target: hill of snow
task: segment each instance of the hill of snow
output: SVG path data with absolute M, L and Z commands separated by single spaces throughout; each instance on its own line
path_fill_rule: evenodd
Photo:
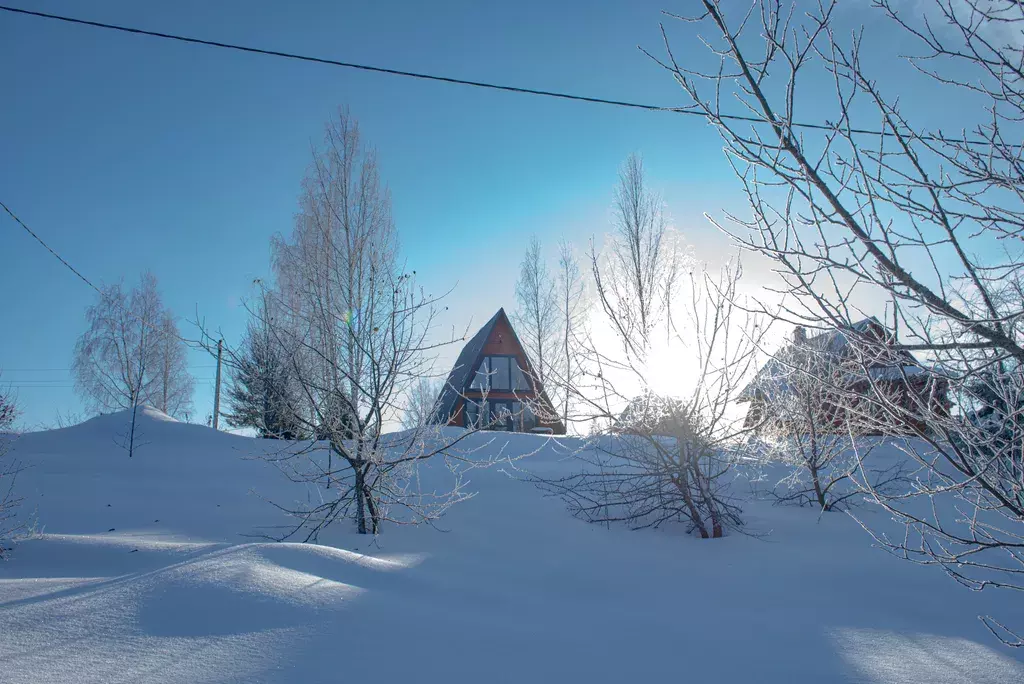
M 1020 596 L 964 590 L 939 571 L 906 564 L 871 546 L 871 539 L 847 516 L 748 502 L 745 517 L 761 538 L 736 534 L 722 540 L 702 541 L 671 530 L 634 532 L 585 524 L 569 516 L 560 501 L 515 478 L 511 467 L 470 471 L 476 497 L 453 508 L 438 528 L 388 526 L 377 541 L 337 528 L 319 546 L 264 542 L 258 537 L 288 522 L 267 500 L 286 503 L 319 494 L 289 480 L 260 457 L 282 444 L 215 432 L 148 411 L 140 418 L 139 447 L 131 459 L 121 446 L 126 416 L 108 415 L 62 430 L 25 434 L 15 442 L 15 454 L 29 467 L 18 481 L 27 514 L 35 510 L 42 533 L 16 547 L 12 560 L 0 565 L 0 681 L 7 682 L 526 682 L 714 681 L 719 682 L 1018 682 L 1024 680 L 1024 654 L 1000 647 L 975 617 L 982 612 L 1022 620 Z M 573 465 L 565 460 L 577 440 L 526 435 L 478 434 L 470 438 L 483 453 L 531 454 L 515 467 L 556 473 Z

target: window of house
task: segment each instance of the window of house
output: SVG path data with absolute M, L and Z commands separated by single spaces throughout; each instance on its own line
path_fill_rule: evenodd
M 490 357 L 491 377 L 490 375 L 491 389 L 505 391 L 512 389 L 510 368 L 512 359 L 509 357 L 496 357 Z
M 517 362 L 513 359 L 513 373 L 515 382 L 514 389 L 519 390 L 529 390 L 531 389 L 528 376 L 519 366 Z
M 475 402 L 467 400 L 464 405 L 464 423 L 465 427 L 482 427 L 481 418 L 486 422 L 488 415 L 488 402 Z
M 524 403 L 520 414 L 521 418 L 521 430 L 527 432 L 538 426 L 537 418 L 529 404 Z
M 481 362 L 475 373 L 474 377 L 470 385 L 470 389 L 479 390 L 486 390 L 489 386 L 489 357 L 485 357 Z
M 482 391 L 486 390 L 503 391 L 529 391 L 531 387 L 530 380 L 526 373 L 521 369 L 515 357 L 507 356 L 488 356 L 483 358 L 475 373 L 469 389 Z

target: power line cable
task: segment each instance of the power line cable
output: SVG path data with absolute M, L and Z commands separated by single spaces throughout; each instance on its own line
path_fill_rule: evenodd
M 103 297 L 103 292 L 94 284 L 80 272 L 69 263 L 53 249 L 37 234 L 30 228 L 0 199 L 0 207 L 31 236 L 57 259 L 67 268 L 90 287 Z
M 668 112 L 710 119 L 765 124 L 773 123 L 757 116 L 733 114 L 717 114 L 713 116 L 693 107 L 673 107 L 575 94 L 563 92 L 473 80 L 344 61 L 295 53 L 198 38 L 42 12 L 20 8 L 0 5 L 0 11 L 96 28 L 248 53 L 397 76 L 508 92 L 643 110 Z M 891 137 L 896 134 L 892 131 L 882 131 L 803 122 L 787 122 L 788 126 L 795 128 L 830 131 L 842 130 L 847 133 Z M 983 140 L 947 138 L 941 135 L 915 135 L 921 141 L 977 145 L 990 144 Z
M 41 237 L 26 224 L 0 199 L 0 206 L 12 219 L 61 263 L 92 289 L 98 293 L 102 299 L 108 299 L 108 295 L 106 294 L 44 241 Z M 179 334 L 172 333 L 147 321 L 143 320 L 126 309 L 122 308 L 122 312 L 159 334 L 175 338 L 190 346 L 203 346 L 199 341 L 186 339 Z

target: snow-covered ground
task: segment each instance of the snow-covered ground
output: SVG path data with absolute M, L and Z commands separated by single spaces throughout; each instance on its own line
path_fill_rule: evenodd
M 761 538 L 741 535 L 706 542 L 669 530 L 634 532 L 589 525 L 569 517 L 561 503 L 499 468 L 471 471 L 476 497 L 453 508 L 439 528 L 388 527 L 377 542 L 338 530 L 323 540 L 332 546 L 268 543 L 253 537 L 287 521 L 263 497 L 285 503 L 311 494 L 258 457 L 269 443 L 166 420 L 151 412 L 141 418 L 141 446 L 132 458 L 117 446 L 125 417 L 108 415 L 72 428 L 22 435 L 15 454 L 30 467 L 18 481 L 29 513 L 35 511 L 43 534 L 17 545 L 12 560 L 0 564 L 0 682 L 609 682 L 662 681 L 721 682 L 1024 682 L 1024 653 L 999 646 L 975 616 L 989 612 L 1016 624 L 1024 620 L 1024 602 L 1015 594 L 967 591 L 936 570 L 913 566 L 872 547 L 870 538 L 845 516 L 748 502 L 745 518 Z M 517 468 L 559 472 L 574 439 L 492 434 L 472 436 L 484 450 L 536 454 L 516 463 Z M 863 512 L 881 526 L 885 516 Z

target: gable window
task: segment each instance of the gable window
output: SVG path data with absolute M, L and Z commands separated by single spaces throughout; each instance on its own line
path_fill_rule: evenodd
M 517 390 L 530 390 L 530 384 L 525 372 L 520 368 L 514 356 L 488 356 L 483 358 L 475 373 L 469 389 L 480 390 L 508 391 Z
M 468 428 L 477 428 L 487 430 L 528 432 L 538 425 L 538 420 L 528 403 L 505 399 L 481 401 L 477 402 L 467 399 L 464 404 L 463 414 L 464 416 L 463 425 Z

